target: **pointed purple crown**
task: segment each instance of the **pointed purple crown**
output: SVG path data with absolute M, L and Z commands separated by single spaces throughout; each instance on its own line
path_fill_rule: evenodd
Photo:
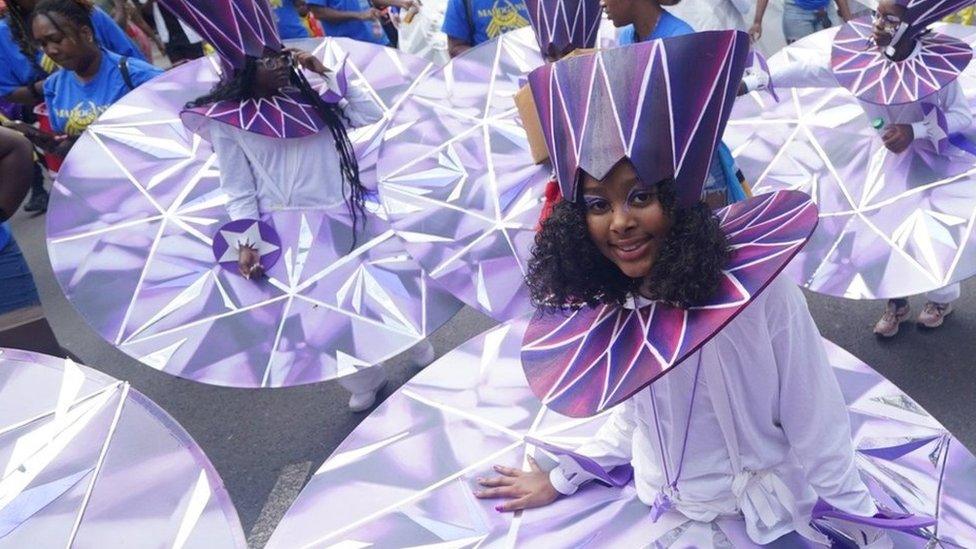
M 905 34 L 905 38 L 913 39 L 925 31 L 928 26 L 955 12 L 976 2 L 976 0 L 896 0 L 897 5 L 905 6 L 906 10 L 902 18 L 903 23 L 907 23 L 909 27 Z
M 529 17 L 542 53 L 550 58 L 558 58 L 576 49 L 595 47 L 602 14 L 600 0 L 527 0 Z
M 159 0 L 162 5 L 189 25 L 216 49 L 224 64 L 237 69 L 242 68 L 248 56 L 259 58 L 263 56 L 265 49 L 278 50 L 283 48 L 268 0 Z
M 529 79 L 542 124 L 544 136 L 563 196 L 576 201 L 578 182 L 583 171 L 597 179 L 603 179 L 620 160 L 629 158 L 642 182 L 653 183 L 669 178 L 675 179 L 681 206 L 689 206 L 698 201 L 714 150 L 724 131 L 748 57 L 749 41 L 747 34 L 737 31 L 714 31 L 661 39 L 570 58 L 538 68 L 530 74 Z

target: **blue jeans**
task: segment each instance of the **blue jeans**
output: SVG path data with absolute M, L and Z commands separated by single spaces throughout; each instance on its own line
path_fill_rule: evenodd
M 0 252 L 0 315 L 31 306 L 40 305 L 40 300 L 30 270 L 15 240 L 11 237 L 10 241 Z
M 796 41 L 806 36 L 833 26 L 828 11 L 828 6 L 821 10 L 807 10 L 800 7 L 792 0 L 785 0 L 782 24 L 784 36 L 788 44 Z

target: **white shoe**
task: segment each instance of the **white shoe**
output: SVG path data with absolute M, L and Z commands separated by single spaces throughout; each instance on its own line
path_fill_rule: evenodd
M 351 412 L 358 413 L 363 412 L 373 407 L 377 399 L 377 393 L 386 386 L 388 380 L 384 379 L 380 385 L 373 390 L 359 393 L 353 393 L 350 398 L 348 405 Z
M 425 339 L 412 349 L 410 359 L 417 368 L 423 368 L 432 363 L 436 357 L 433 345 L 429 341 Z

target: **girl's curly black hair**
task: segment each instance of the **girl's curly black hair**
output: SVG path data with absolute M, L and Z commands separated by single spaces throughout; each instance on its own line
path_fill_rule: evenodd
M 325 102 L 313 88 L 299 69 L 293 68 L 290 75 L 291 82 L 305 98 L 312 104 L 331 132 L 340 161 L 340 168 L 345 184 L 349 184 L 349 199 L 347 205 L 352 220 L 353 232 L 352 250 L 357 246 L 357 228 L 361 222 L 365 224 L 366 213 L 365 204 L 369 191 L 361 182 L 357 157 L 346 128 L 347 118 L 338 105 Z M 224 100 L 241 100 L 254 98 L 254 89 L 257 59 L 253 57 L 248 57 L 244 67 L 236 71 L 230 78 L 222 79 L 206 94 L 186 104 L 188 108 L 200 107 Z
M 572 202 L 563 199 L 556 205 L 536 236 L 526 278 L 532 299 L 537 307 L 550 310 L 570 310 L 607 304 L 623 305 L 630 295 L 638 293 L 645 280 L 629 278 L 611 261 L 602 254 L 590 238 L 586 222 L 586 210 L 582 201 Z M 649 275 L 649 287 L 644 287 L 646 297 L 686 308 L 706 301 L 717 291 L 722 277 L 721 272 L 731 256 L 729 245 L 718 219 L 707 205 L 700 202 L 689 208 L 678 208 L 673 180 L 658 183 L 657 197 L 672 222 L 672 228 L 662 247 Z
M 50 14 L 58 14 L 73 22 L 78 26 L 87 26 L 92 29 L 94 35 L 94 26 L 91 19 L 91 14 L 95 7 L 89 0 L 43 0 L 36 5 L 31 13 L 22 8 L 17 0 L 9 0 L 7 4 L 8 13 L 7 18 L 12 35 L 20 51 L 29 62 L 37 75 L 46 75 L 47 73 L 37 61 L 38 45 L 34 42 L 30 26 L 34 17 L 41 14 L 45 15 L 50 18 Z

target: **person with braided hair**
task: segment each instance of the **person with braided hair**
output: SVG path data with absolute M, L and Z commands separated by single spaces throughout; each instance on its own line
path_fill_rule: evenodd
M 57 135 L 46 139 L 36 140 L 35 144 L 48 151 L 63 157 L 86 128 L 97 119 L 100 114 L 134 88 L 161 73 L 161 70 L 139 59 L 117 54 L 101 48 L 95 38 L 91 4 L 77 0 L 42 0 L 32 12 L 31 23 L 34 41 L 41 46 L 45 55 L 63 68 L 45 79 L 43 89 L 52 129 Z
M 36 4 L 36 0 L 8 0 L 7 5 L 7 15 L 0 22 L 0 100 L 32 107 L 44 101 L 43 80 L 58 68 L 57 64 L 44 54 L 33 40 L 30 28 L 30 15 Z M 96 8 L 91 13 L 92 26 L 97 42 L 110 51 L 142 59 L 142 55 L 135 46 L 107 13 Z M 31 194 L 25 210 L 31 212 L 46 212 L 49 195 L 44 187 L 43 171 L 39 163 L 35 163 Z M 33 122 L 34 118 L 30 110 L 23 109 L 25 123 Z
M 0 23 L 0 97 L 11 102 L 28 105 L 35 105 L 43 101 L 42 80 L 58 68 L 57 63 L 43 54 L 38 44 L 34 41 L 30 26 L 30 17 L 37 4 L 36 0 L 11 0 L 7 3 L 8 14 Z M 74 1 L 89 11 L 94 40 L 102 47 L 117 54 L 146 61 L 138 48 L 117 25 L 110 15 L 85 0 Z
M 190 102 L 181 116 L 186 126 L 212 143 L 220 168 L 220 184 L 228 199 L 226 207 L 231 220 L 263 220 L 272 212 L 286 210 L 319 210 L 347 207 L 353 226 L 353 250 L 357 245 L 357 229 L 365 225 L 367 191 L 360 179 L 359 166 L 347 129 L 377 122 L 384 114 L 365 85 L 346 79 L 342 66 L 328 68 L 309 52 L 283 48 L 268 0 L 216 0 L 205 5 L 187 0 L 158 0 L 161 5 L 189 24 L 214 47 L 222 63 L 222 78 L 209 93 Z M 352 393 L 349 405 L 353 411 L 364 411 L 374 404 L 377 392 L 387 380 L 382 368 L 372 366 L 338 381 Z M 246 243 L 238 245 L 238 271 L 246 278 L 259 281 L 265 275 L 257 248 Z M 320 92 L 311 86 L 306 76 L 325 80 Z M 232 37 L 223 30 L 230 28 L 239 30 Z

